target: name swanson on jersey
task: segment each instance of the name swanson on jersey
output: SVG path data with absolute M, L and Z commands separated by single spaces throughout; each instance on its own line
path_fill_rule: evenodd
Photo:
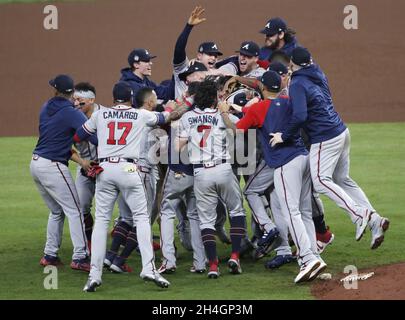
M 209 123 L 215 125 L 215 126 L 218 125 L 218 118 L 212 115 L 207 115 L 203 114 L 205 115 L 200 115 L 188 118 L 188 121 L 190 126 L 200 124 L 204 124 Z
M 103 118 L 106 119 L 114 118 L 115 119 L 128 119 L 135 120 L 138 118 L 138 114 L 137 112 L 129 111 L 121 112 L 123 111 L 110 110 L 112 111 L 104 111 L 103 114 Z

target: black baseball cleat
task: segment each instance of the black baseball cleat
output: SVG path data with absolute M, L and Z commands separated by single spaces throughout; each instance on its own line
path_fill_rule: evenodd
M 84 288 L 83 289 L 84 292 L 95 292 L 97 288 L 97 287 L 101 286 L 101 282 L 96 281 L 89 278 Z

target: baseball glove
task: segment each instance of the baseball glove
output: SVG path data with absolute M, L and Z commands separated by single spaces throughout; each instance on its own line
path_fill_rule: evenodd
M 99 175 L 104 170 L 97 162 L 93 161 L 91 163 L 92 167 L 88 170 L 87 171 L 82 168 L 80 170 L 82 175 L 93 180 L 95 180 L 98 174 Z

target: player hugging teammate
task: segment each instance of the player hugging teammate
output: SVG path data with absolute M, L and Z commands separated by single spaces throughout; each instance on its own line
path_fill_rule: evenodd
M 306 48 L 299 46 L 294 32 L 282 18 L 271 18 L 261 31 L 266 38 L 262 48 L 252 41 L 243 41 L 236 55 L 218 61 L 222 53 L 214 41 L 203 42 L 198 46 L 196 58 L 189 61 L 186 54 L 186 45 L 192 29 L 205 21 L 203 8 L 197 6 L 192 12 L 184 29 L 176 41 L 172 65 L 173 77 L 158 85 L 151 80 L 153 55 L 143 48 L 133 49 L 128 56 L 129 67 L 122 69 L 120 81 L 113 87 L 113 105 L 106 107 L 95 104 L 96 90 L 89 82 L 75 85 L 68 75 L 60 75 L 49 82 L 56 94 L 44 104 L 40 114 L 39 139 L 31 161 L 31 173 L 41 195 L 50 210 L 44 255 L 39 263 L 44 266 L 62 264 L 58 256 L 65 215 L 68 219 L 73 246 L 72 269 L 90 272 L 84 291 L 93 293 L 102 283 L 103 266 L 117 273 L 132 272 L 126 263 L 130 253 L 137 249 L 142 259 L 141 278 L 166 289 L 171 284 L 161 275 L 176 272 L 177 250 L 174 239 L 174 221 L 177 216 L 180 242 L 193 256 L 190 272 L 207 275 L 211 279 L 219 278 L 221 261 L 218 256 L 216 237 L 231 246 L 227 267 L 231 274 L 242 274 L 241 257 L 248 252 L 257 260 L 275 251 L 273 258 L 265 262 L 265 268 L 275 269 L 294 261 L 300 266 L 294 283 L 314 280 L 327 266 L 320 255 L 335 238 L 325 223 L 323 205 L 318 194 L 326 195 L 347 213 L 356 226 L 355 239 L 359 242 L 368 227 L 371 231 L 371 250 L 381 246 L 390 221 L 378 214 L 360 187 L 349 176 L 350 132 L 334 108 L 327 79 Z M 108 230 L 115 201 L 119 203 L 120 217 L 112 234 L 113 238 L 110 249 L 106 250 Z M 248 164 L 253 163 L 253 170 L 239 174 L 240 166 L 238 153 L 247 153 Z M 160 245 L 152 245 L 152 223 L 160 222 Z M 80 164 L 74 184 L 67 166 L 70 159 Z M 251 210 L 252 236 L 248 231 L 243 194 Z M 241 134 L 248 148 L 235 148 L 234 139 Z M 156 269 L 154 249 L 162 249 L 162 264 Z M 93 196 L 95 200 L 94 231 L 91 211 Z M 230 228 L 228 236 L 224 226 L 228 216 Z M 246 183 L 242 194 L 240 186 L 242 176 Z M 249 130 L 254 133 L 254 140 L 245 134 Z

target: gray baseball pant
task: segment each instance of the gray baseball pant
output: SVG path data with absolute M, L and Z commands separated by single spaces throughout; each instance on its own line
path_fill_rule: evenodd
M 97 176 L 96 191 L 96 207 L 95 220 L 92 238 L 92 252 L 90 277 L 94 280 L 101 281 L 103 267 L 103 263 L 106 251 L 108 229 L 112 214 L 115 202 L 120 192 L 123 199 L 130 209 L 134 224 L 137 229 L 137 238 L 142 260 L 142 274 L 154 274 L 156 270 L 154 262 L 154 254 L 152 244 L 152 235 L 147 206 L 145 190 L 139 173 L 134 165 L 127 162 L 112 163 L 104 162 L 100 164 L 104 170 L 101 174 Z
M 297 248 L 297 252 L 298 262 L 300 266 L 320 257 L 317 250 L 315 229 L 312 217 L 311 198 L 311 181 L 308 157 L 307 155 L 300 155 L 295 158 L 286 164 L 274 170 L 274 183 L 283 215 L 287 218 L 291 235 Z
M 76 188 L 70 172 L 67 166 L 59 162 L 53 161 L 34 155 L 30 165 L 31 174 L 42 198 L 50 210 L 47 229 L 47 237 L 44 254 L 56 257 L 62 242 L 64 220 L 65 214 L 69 221 L 70 234 L 73 246 L 73 260 L 83 259 L 88 256 L 88 251 L 84 223 Z
M 177 174 L 172 170 L 168 169 L 163 187 L 163 197 L 160 210 L 161 218 L 160 228 L 161 232 L 161 246 L 163 257 L 163 263 L 166 264 L 166 268 L 176 267 L 176 262 L 174 242 L 174 220 L 176 216 L 176 210 L 180 205 L 183 197 L 186 201 L 187 215 L 190 224 L 191 236 L 191 243 L 193 250 L 193 261 L 195 269 L 200 270 L 205 269 L 206 260 L 205 251 L 201 238 L 200 225 L 200 221 L 196 207 L 196 200 L 193 188 L 193 177 L 185 174 Z

